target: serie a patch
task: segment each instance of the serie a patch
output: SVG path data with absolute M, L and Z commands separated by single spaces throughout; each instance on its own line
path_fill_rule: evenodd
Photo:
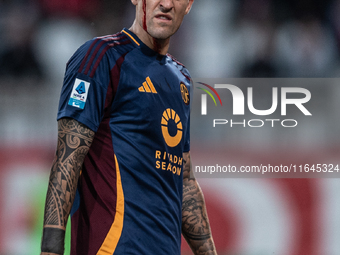
M 90 85 L 90 83 L 80 79 L 76 78 L 70 97 L 68 104 L 75 107 L 82 109 L 84 109 L 87 98 L 88 93 Z

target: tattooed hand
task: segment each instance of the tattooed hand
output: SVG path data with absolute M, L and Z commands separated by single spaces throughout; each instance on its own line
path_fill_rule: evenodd
M 212 237 L 204 200 L 202 192 L 198 184 L 191 171 L 190 152 L 183 154 L 184 167 L 183 172 L 183 191 L 182 214 L 182 233 L 184 237 L 190 246 L 194 254 L 207 255 L 217 255 L 214 243 Z
M 51 170 L 45 206 L 44 227 L 41 251 L 43 255 L 50 255 L 63 254 L 64 248 L 64 239 L 67 220 L 71 210 L 76 191 L 78 179 L 84 159 L 90 147 L 94 137 L 94 132 L 82 124 L 72 119 L 65 118 L 58 121 L 58 142 L 56 155 Z

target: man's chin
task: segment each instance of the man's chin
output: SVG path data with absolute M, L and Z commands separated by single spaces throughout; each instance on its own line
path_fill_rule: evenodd
M 160 40 L 165 40 L 171 37 L 174 33 L 168 29 L 164 29 L 160 28 L 162 29 L 154 29 L 150 31 L 148 28 L 148 33 L 154 38 Z

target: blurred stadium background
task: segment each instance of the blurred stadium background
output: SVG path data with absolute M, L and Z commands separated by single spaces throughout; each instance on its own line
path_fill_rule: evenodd
M 0 227 L 0 255 L 39 254 L 44 200 L 50 168 L 53 159 L 57 136 L 56 119 L 58 100 L 66 62 L 75 50 L 85 41 L 95 36 L 114 33 L 131 25 L 134 15 L 134 9 L 130 1 L 96 0 L 0 0 Z M 338 77 L 340 70 L 340 0 L 196 0 L 193 9 L 172 41 L 170 52 L 188 67 L 193 77 L 221 78 L 229 77 Z M 205 195 L 213 233 L 219 254 L 246 255 L 340 255 L 340 179 L 220 179 L 199 179 Z M 193 126 L 196 138 L 213 137 L 223 143 L 224 151 L 218 151 L 222 157 L 228 156 L 251 164 L 264 158 L 278 164 L 291 160 L 297 162 L 302 158 L 308 161 L 316 158 L 327 161 L 315 163 L 339 163 L 339 102 L 340 88 L 334 86 L 330 89 L 321 89 L 312 96 L 326 98 L 333 111 L 320 114 L 292 140 L 280 134 L 280 129 L 271 130 L 271 134 L 255 135 L 251 133 L 210 133 Z M 210 155 L 203 146 L 201 150 L 200 162 Z M 190 254 L 187 246 L 183 244 L 183 254 Z M 323 113 L 324 107 L 320 105 L 319 111 Z

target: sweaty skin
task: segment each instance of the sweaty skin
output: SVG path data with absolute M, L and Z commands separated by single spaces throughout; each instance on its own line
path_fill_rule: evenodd
M 140 38 L 142 42 L 152 49 L 163 55 L 165 55 L 168 51 L 171 36 L 179 29 L 185 15 L 188 14 L 192 6 L 194 0 L 130 0 L 136 7 L 136 18 L 133 24 L 129 29 Z

